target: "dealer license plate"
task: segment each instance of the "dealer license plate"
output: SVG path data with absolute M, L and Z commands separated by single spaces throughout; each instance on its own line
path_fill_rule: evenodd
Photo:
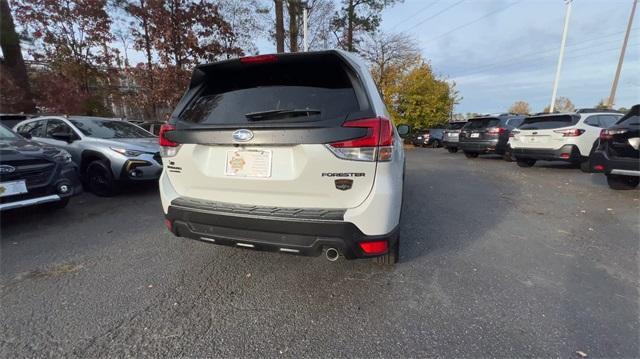
M 0 183 L 0 197 L 22 194 L 28 192 L 25 181 L 23 180 L 18 180 L 20 181 L 4 182 Z
M 242 177 L 267 178 L 271 176 L 271 168 L 272 152 L 268 150 L 228 150 L 226 156 L 225 175 L 229 176 Z

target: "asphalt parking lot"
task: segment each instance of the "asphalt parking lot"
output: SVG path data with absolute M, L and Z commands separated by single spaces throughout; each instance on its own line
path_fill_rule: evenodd
M 327 262 L 323 257 L 311 258 L 222 247 L 173 237 L 165 230 L 156 186 L 143 186 L 114 198 L 99 198 L 87 193 L 73 200 L 67 209 L 51 213 L 36 209 L 2 215 L 1 250 L 1 332 L 0 357 L 210 356 L 231 357 L 578 357 L 576 350 L 594 357 L 639 357 L 639 293 L 640 191 L 614 192 L 607 187 L 604 176 L 586 174 L 562 164 L 544 163 L 525 169 L 492 157 L 468 160 L 460 153 L 451 155 L 442 149 L 409 149 L 402 226 L 401 262 L 392 271 L 364 261 Z

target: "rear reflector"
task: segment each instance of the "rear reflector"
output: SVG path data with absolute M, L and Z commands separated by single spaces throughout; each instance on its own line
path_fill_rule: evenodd
M 388 250 L 388 242 L 385 240 L 381 241 L 359 242 L 359 244 L 364 253 L 370 255 L 383 254 L 387 252 Z
M 240 58 L 240 62 L 244 64 L 250 64 L 269 63 L 278 61 L 278 57 L 275 55 L 269 54 L 267 55 L 262 55 L 252 56 Z
M 570 154 L 568 153 L 563 153 L 559 156 L 563 159 L 568 159 L 570 158 Z
M 604 169 L 605 169 L 603 165 L 596 165 L 592 168 L 596 171 L 604 171 Z
M 359 138 L 331 143 L 327 147 L 337 156 L 343 159 L 365 161 L 390 161 L 393 153 L 393 126 L 390 120 L 382 117 L 377 118 L 356 120 L 345 122 L 341 127 L 362 128 L 367 128 L 367 135 Z
M 171 220 L 167 219 L 164 220 L 166 226 L 168 230 L 172 232 L 172 230 L 173 224 Z

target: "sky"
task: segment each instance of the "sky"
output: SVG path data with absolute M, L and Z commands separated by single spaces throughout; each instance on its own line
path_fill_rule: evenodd
M 415 38 L 423 53 L 438 74 L 454 82 L 463 99 L 455 109 L 457 113 L 477 112 L 482 113 L 504 112 L 517 100 L 527 101 L 535 112 L 542 111 L 550 102 L 560 47 L 566 7 L 563 0 L 406 0 L 383 11 L 381 29 L 385 32 L 403 32 Z M 579 108 L 595 106 L 601 99 L 608 98 L 632 5 L 632 0 L 573 0 L 564 60 L 557 95 L 567 97 Z M 615 107 L 627 107 L 640 102 L 640 6 L 638 6 L 618 87 Z M 257 43 L 260 53 L 275 53 L 274 44 L 264 40 Z

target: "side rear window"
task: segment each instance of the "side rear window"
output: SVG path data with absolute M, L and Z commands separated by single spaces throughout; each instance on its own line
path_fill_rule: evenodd
M 500 120 L 496 118 L 480 118 L 478 119 L 472 119 L 468 121 L 464 128 L 472 130 L 477 129 L 482 129 L 496 126 L 500 124 Z
M 325 56 L 295 58 L 291 57 L 283 57 L 274 62 L 255 64 L 236 64 L 229 68 L 218 68 L 218 63 L 202 69 L 205 74 L 203 86 L 179 116 L 179 120 L 204 125 L 220 125 L 243 124 L 270 121 L 278 123 L 329 120 L 344 121 L 350 113 L 359 112 L 365 104 L 360 103 L 352 82 L 353 77 L 340 58 L 334 54 Z
M 17 132 L 20 134 L 28 134 L 33 137 L 41 137 L 43 136 L 45 120 L 38 120 L 37 121 L 33 121 L 17 127 Z
M 614 125 L 618 121 L 620 120 L 621 116 L 611 115 L 601 115 L 599 121 L 601 129 L 602 128 L 608 128 Z
M 579 120 L 579 116 L 567 115 L 559 115 L 555 116 L 550 116 L 530 117 L 524 120 L 522 125 L 518 128 L 526 130 L 534 130 L 553 129 L 572 126 L 576 124 Z

